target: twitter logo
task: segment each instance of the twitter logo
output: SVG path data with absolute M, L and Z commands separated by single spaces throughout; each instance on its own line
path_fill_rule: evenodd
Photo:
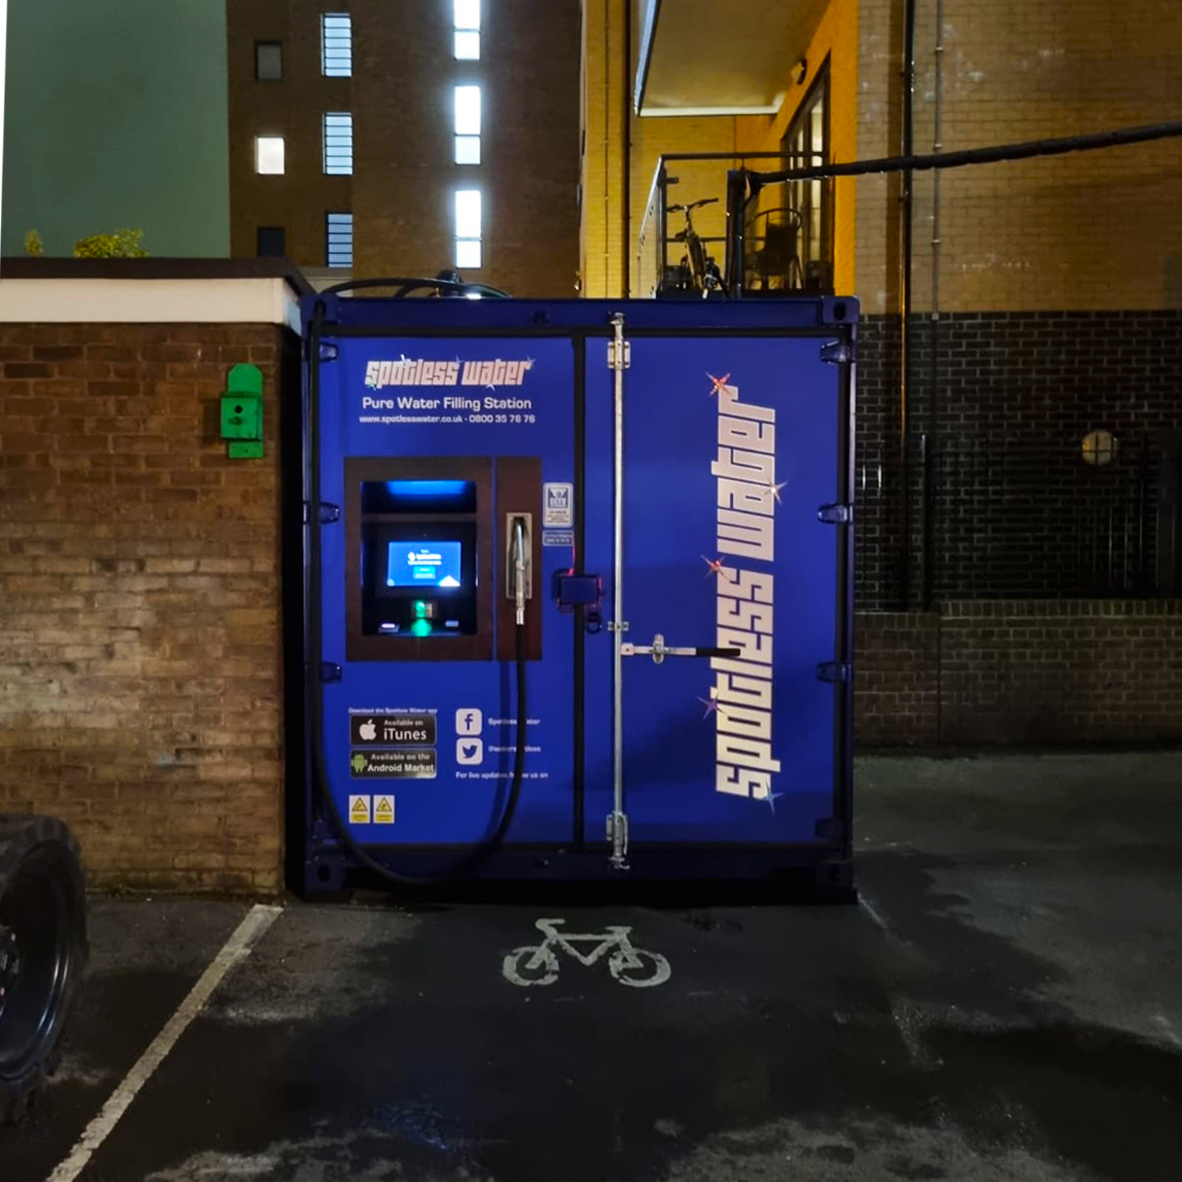
M 471 765 L 480 764 L 483 760 L 484 750 L 482 738 L 458 738 L 456 744 L 456 762 L 461 765 Z

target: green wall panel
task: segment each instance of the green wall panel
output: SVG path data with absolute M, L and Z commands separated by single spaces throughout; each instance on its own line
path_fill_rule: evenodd
M 9 0 L 2 209 L 0 213 L 0 254 L 21 254 L 25 231 L 36 226 L 44 239 L 47 255 L 69 256 L 76 238 L 124 227 L 142 228 L 144 245 L 153 256 L 222 257 L 229 255 L 229 200 L 226 31 L 225 0 Z

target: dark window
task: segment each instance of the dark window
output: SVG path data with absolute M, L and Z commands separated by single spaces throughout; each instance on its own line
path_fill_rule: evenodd
M 285 231 L 284 227 L 257 227 L 257 257 L 282 257 L 286 254 Z
M 328 267 L 350 268 L 353 263 L 353 216 L 351 212 L 328 212 L 326 216 L 326 263 Z
M 262 81 L 281 81 L 283 77 L 283 63 L 282 44 L 277 41 L 256 41 L 255 46 L 256 70 L 256 79 Z

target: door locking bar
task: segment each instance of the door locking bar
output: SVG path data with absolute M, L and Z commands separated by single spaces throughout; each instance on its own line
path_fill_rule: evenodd
M 668 657 L 695 657 L 699 658 L 730 657 L 737 657 L 741 655 L 741 650 L 737 648 L 702 646 L 687 647 L 666 645 L 664 636 L 658 633 L 654 636 L 652 645 L 636 645 L 629 643 L 621 643 L 621 657 L 642 656 L 651 656 L 654 664 L 660 665 Z
M 624 371 L 629 362 L 629 347 L 624 336 L 624 315 L 616 311 L 610 318 L 613 334 L 608 360 L 613 374 L 613 620 L 609 628 L 613 640 L 612 715 L 612 767 L 613 795 L 612 810 L 607 819 L 607 833 L 611 846 L 608 863 L 614 870 L 627 871 L 628 827 L 625 805 L 623 766 L 623 724 L 622 637 L 627 627 L 624 615 L 623 572 L 624 564 L 624 447 L 625 401 Z

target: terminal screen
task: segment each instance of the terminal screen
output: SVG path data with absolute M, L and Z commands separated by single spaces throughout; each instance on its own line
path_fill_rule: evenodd
M 387 574 L 387 587 L 457 589 L 462 586 L 462 543 L 456 540 L 420 541 L 394 541 L 388 543 Z

